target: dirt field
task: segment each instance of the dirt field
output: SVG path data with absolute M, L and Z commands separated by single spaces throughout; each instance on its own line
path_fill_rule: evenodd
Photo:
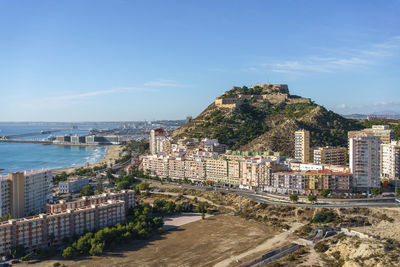
M 88 267 L 95 266 L 117 266 L 119 267 L 126 266 L 212 266 L 221 261 L 234 255 L 240 254 L 261 244 L 267 239 L 279 233 L 270 227 L 238 217 L 230 215 L 217 215 L 206 219 L 187 224 L 167 232 L 148 241 L 135 241 L 128 245 L 124 245 L 117 250 L 108 253 L 101 257 L 90 257 L 77 261 L 68 261 L 60 259 L 49 260 L 41 263 L 24 265 L 19 266 L 53 266 L 53 263 L 57 261 L 68 266 L 84 266 Z

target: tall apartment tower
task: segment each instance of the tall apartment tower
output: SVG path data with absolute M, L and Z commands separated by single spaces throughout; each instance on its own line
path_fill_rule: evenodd
M 1 198 L 1 216 L 8 214 L 10 214 L 12 218 L 20 218 L 28 216 L 31 214 L 38 214 L 46 211 L 46 204 L 51 196 L 52 174 L 50 171 L 36 171 L 28 172 L 23 172 L 10 173 L 8 176 L 1 178 L 1 186 L 0 190 Z
M 381 144 L 381 156 L 380 160 L 381 166 L 381 177 L 396 180 L 400 179 L 400 141 L 393 141 L 389 144 Z
M 349 159 L 350 169 L 353 174 L 354 187 L 361 191 L 369 191 L 371 188 L 379 185 L 380 169 L 380 151 L 381 139 L 378 137 L 368 133 L 361 133 L 354 137 L 349 139 Z
M 165 137 L 166 135 L 165 131 L 161 128 L 155 128 L 157 129 L 152 129 L 150 132 L 150 141 L 149 139 L 150 147 L 150 153 L 152 154 L 156 154 L 160 152 L 160 137 Z
M 295 132 L 295 158 L 302 161 L 303 162 L 310 162 L 310 135 L 309 131 L 305 130 L 300 130 Z
M 382 144 L 390 144 L 390 143 L 394 138 L 394 131 L 390 129 L 388 125 L 373 125 L 372 128 L 362 129 L 364 130 L 358 131 L 349 131 L 348 133 L 348 137 L 349 139 L 354 137 L 361 133 L 368 133 L 380 138 Z

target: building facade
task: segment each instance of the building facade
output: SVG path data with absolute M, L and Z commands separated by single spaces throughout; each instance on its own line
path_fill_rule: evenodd
M 301 160 L 301 161 L 306 163 L 311 161 L 310 160 L 310 135 L 309 131 L 305 130 L 295 131 L 295 159 Z
M 89 184 L 89 178 L 85 177 L 70 177 L 72 178 L 68 178 L 68 180 L 59 183 L 59 193 L 75 193 L 81 191 L 81 189 L 85 186 Z
M 27 251 L 31 251 L 38 248 L 49 247 L 61 244 L 64 238 L 68 238 L 74 235 L 81 235 L 86 232 L 91 231 L 124 222 L 125 218 L 125 205 L 124 201 L 118 200 L 109 200 L 106 202 L 85 206 L 73 209 L 68 209 L 57 213 L 47 214 L 41 214 L 36 216 L 18 219 L 14 219 L 0 223 L 0 255 L 3 256 L 7 254 L 9 249 L 14 246 L 20 245 L 24 246 Z
M 161 136 L 162 137 L 165 137 L 166 135 L 165 131 L 161 128 L 155 128 L 157 129 L 152 129 L 150 132 L 150 137 L 149 141 L 150 145 L 150 153 L 152 154 L 156 154 L 160 152 L 161 150 L 162 145 L 160 141 Z
M 396 180 L 400 179 L 400 141 L 393 141 L 389 144 L 381 144 L 381 156 L 380 161 L 381 165 L 381 177 L 383 178 L 387 178 L 392 180 Z
M 314 194 L 318 193 L 322 190 L 326 190 L 337 193 L 349 193 L 353 191 L 353 177 L 352 173 L 346 172 L 334 172 L 330 170 L 321 170 L 317 171 L 307 171 L 305 174 L 305 187 L 306 193 L 314 193 Z
M 373 125 L 372 128 L 362 129 L 364 130 L 358 131 L 349 131 L 348 134 L 348 139 L 353 138 L 360 134 L 364 133 L 371 134 L 375 136 L 380 138 L 382 144 L 390 144 L 390 143 L 394 138 L 394 131 L 390 129 L 388 125 Z
M 349 140 L 349 161 L 350 169 L 353 174 L 354 180 L 354 187 L 356 187 L 361 191 L 369 191 L 373 187 L 380 185 L 380 151 L 381 139 L 378 137 L 371 134 L 366 133 L 362 133 L 357 135 Z
M 327 147 L 319 147 L 316 149 L 314 149 L 313 158 L 315 164 L 339 165 L 345 165 L 346 163 L 346 149 L 347 148 L 326 146 Z
M 1 217 L 8 214 L 13 218 L 18 218 L 25 217 L 31 214 L 38 214 L 45 211 L 47 202 L 52 198 L 51 192 L 52 184 L 52 175 L 51 171 L 44 170 L 38 171 L 9 173 L 8 176 L 4 176 L 0 178 L 1 182 L 0 192 L 1 198 Z

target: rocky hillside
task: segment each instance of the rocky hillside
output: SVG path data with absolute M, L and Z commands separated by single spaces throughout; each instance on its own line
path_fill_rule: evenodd
M 287 85 L 278 85 L 264 84 L 251 87 L 234 87 L 219 97 L 196 118 L 173 132 L 173 137 L 215 138 L 232 149 L 237 149 L 253 151 L 278 151 L 288 155 L 293 155 L 294 149 L 294 132 L 299 129 L 308 129 L 311 133 L 311 141 L 313 146 L 338 145 L 346 146 L 347 131 L 359 129 L 363 127 L 354 120 L 347 119 L 316 104 L 308 98 L 290 95 Z

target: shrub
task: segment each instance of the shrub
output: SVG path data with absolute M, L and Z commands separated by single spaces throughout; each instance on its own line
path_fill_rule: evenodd
M 320 252 L 322 253 L 327 251 L 329 248 L 329 246 L 324 242 L 318 242 L 314 247 L 315 251 Z
M 333 212 L 329 211 L 319 211 L 314 217 L 311 222 L 314 223 L 328 223 L 333 221 L 335 217 L 335 214 Z
M 29 253 L 24 256 L 22 257 L 21 258 L 22 261 L 27 261 L 31 259 L 33 259 L 31 258 L 35 255 L 33 253 Z
M 290 196 L 290 200 L 293 202 L 297 202 L 298 200 L 298 195 L 296 194 L 291 194 Z

